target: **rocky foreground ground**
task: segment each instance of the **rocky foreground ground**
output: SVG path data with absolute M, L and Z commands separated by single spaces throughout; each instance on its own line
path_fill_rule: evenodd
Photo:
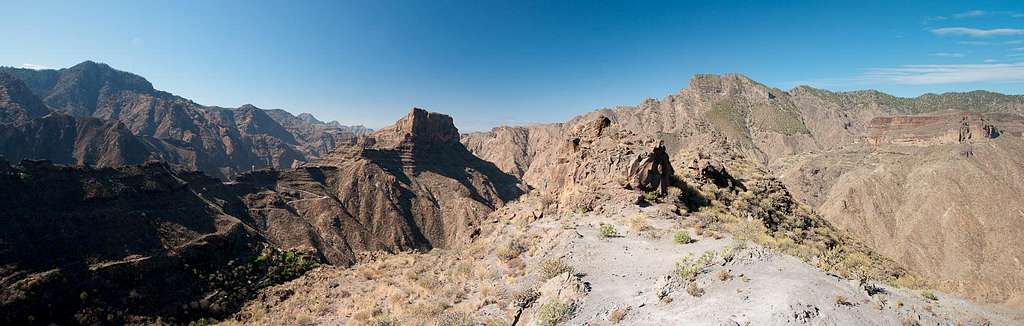
M 369 256 L 352 268 L 322 267 L 294 281 L 267 289 L 226 324 L 280 325 L 285 324 L 420 325 L 596 325 L 776 325 L 783 324 L 846 325 L 1012 325 L 1024 322 L 1024 313 L 1003 307 L 978 305 L 944 293 L 831 274 L 798 257 L 789 255 L 746 234 L 727 231 L 722 225 L 700 224 L 702 214 L 682 212 L 669 202 L 640 205 L 624 200 L 609 200 L 590 211 L 561 213 L 540 209 L 542 198 L 530 195 L 490 215 L 483 235 L 463 248 L 394 255 Z

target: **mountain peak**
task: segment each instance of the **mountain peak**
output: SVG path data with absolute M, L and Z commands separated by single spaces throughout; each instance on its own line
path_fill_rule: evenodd
M 296 117 L 307 123 L 312 124 L 323 124 L 325 123 L 319 120 L 313 115 L 309 113 L 301 113 Z

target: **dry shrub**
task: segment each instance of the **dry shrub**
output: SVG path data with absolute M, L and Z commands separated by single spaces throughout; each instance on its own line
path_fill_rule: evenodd
M 436 326 L 473 326 L 477 324 L 473 318 L 468 314 L 460 312 L 445 312 L 439 316 L 436 320 L 434 324 Z
M 721 281 L 726 281 L 730 279 L 732 277 L 729 270 L 727 269 L 722 269 L 717 275 L 718 279 Z
M 518 257 L 521 254 L 527 250 L 527 246 L 517 239 L 513 239 L 496 248 L 496 254 L 501 260 L 508 261 Z
M 628 225 L 631 231 L 638 234 L 652 229 L 647 215 L 643 213 L 639 213 L 632 216 L 627 222 Z
M 541 305 L 536 316 L 536 324 L 542 326 L 552 326 L 557 325 L 568 320 L 573 311 L 573 307 L 570 303 L 561 302 L 553 299 Z
M 701 297 L 704 293 L 704 289 L 699 287 L 694 282 L 690 282 L 686 289 L 687 293 L 694 297 Z
M 554 258 L 546 260 L 541 263 L 541 275 L 543 280 L 546 280 L 567 272 L 570 273 L 574 273 L 574 268 L 566 263 L 560 258 Z

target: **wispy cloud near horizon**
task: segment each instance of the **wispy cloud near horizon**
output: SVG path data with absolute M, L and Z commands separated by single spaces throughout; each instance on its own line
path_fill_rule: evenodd
M 976 64 L 932 65 L 907 65 L 891 68 L 870 68 L 860 76 L 856 78 L 865 82 L 872 82 L 909 85 L 923 85 L 977 82 L 1017 82 L 1024 81 L 1024 62 L 1000 64 L 996 63 Z
M 934 34 L 939 35 L 954 35 L 961 36 L 982 37 L 1003 36 L 1024 35 L 1024 29 L 1007 28 L 983 29 L 964 27 L 946 27 L 942 28 L 938 28 L 929 30 Z
M 18 68 L 30 69 L 35 70 L 41 70 L 52 69 L 54 68 L 48 66 L 36 64 L 28 63 L 24 63 L 20 65 L 19 64 Z
M 933 56 L 944 57 L 960 58 L 965 56 L 965 54 L 961 53 L 960 53 L 937 52 L 932 54 Z

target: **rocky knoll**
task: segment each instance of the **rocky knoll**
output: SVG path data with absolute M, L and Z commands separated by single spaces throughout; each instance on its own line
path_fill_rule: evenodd
M 0 67 L 0 73 L 6 73 L 22 81 L 49 109 L 79 118 L 90 117 L 121 124 L 133 135 L 158 139 L 171 143 L 188 151 L 189 155 L 162 158 L 185 168 L 203 171 L 222 178 L 229 178 L 254 168 L 285 168 L 309 161 L 331 150 L 338 140 L 352 137 L 353 133 L 345 132 L 343 128 L 319 128 L 300 119 L 290 120 L 288 128 L 265 111 L 249 105 L 233 109 L 205 106 L 175 95 L 157 90 L 142 77 L 114 69 L 104 64 L 87 61 L 69 68 L 57 70 L 36 70 Z M 30 157 L 16 156 L 9 159 L 55 159 L 51 157 Z M 133 153 L 137 156 L 146 156 L 141 153 Z M 282 119 L 288 118 L 277 114 Z
M 692 78 L 688 87 L 661 100 L 647 99 L 638 106 L 596 110 L 560 124 L 500 128 L 463 137 L 464 144 L 482 158 L 492 161 L 506 172 L 519 174 L 530 187 L 550 189 L 572 171 L 563 168 L 575 131 L 599 117 L 606 117 L 614 128 L 665 143 L 676 171 L 684 171 L 686 164 L 702 157 L 720 161 L 738 159 L 779 174 L 796 199 L 820 211 L 823 217 L 879 251 L 916 271 L 948 285 L 950 289 L 974 299 L 1019 305 L 1021 292 L 1020 251 L 1024 242 L 1008 235 L 1024 230 L 1024 221 L 1013 206 L 1023 202 L 1012 194 L 1024 193 L 1015 180 L 1020 180 L 1019 121 L 1024 111 L 1024 96 L 1010 96 L 981 91 L 924 95 L 914 98 L 901 98 L 874 91 L 834 92 L 803 86 L 787 91 L 767 87 L 740 75 L 699 75 Z M 960 143 L 960 122 L 965 113 L 969 116 L 967 129 L 974 138 Z M 587 155 L 585 159 L 599 161 L 603 158 Z M 938 120 L 921 116 L 941 116 Z M 913 115 L 913 119 L 896 118 Z
M 333 177 L 327 183 L 333 191 L 332 195 L 359 224 L 373 231 L 377 238 L 392 241 L 387 247 L 392 249 L 445 247 L 465 241 L 476 232 L 479 221 L 493 210 L 522 194 L 518 179 L 501 171 L 492 164 L 474 156 L 459 142 L 460 136 L 450 117 L 414 108 L 409 114 L 391 126 L 357 139 L 307 166 L 331 170 Z

